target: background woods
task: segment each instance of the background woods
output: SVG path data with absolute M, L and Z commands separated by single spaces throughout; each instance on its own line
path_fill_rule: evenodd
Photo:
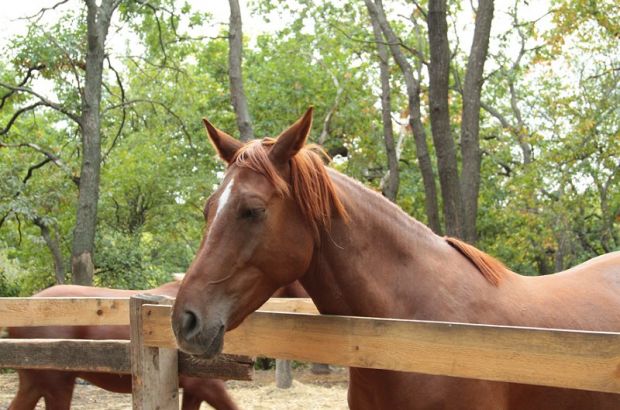
M 620 247 L 620 15 L 614 1 L 554 0 L 536 4 L 520 1 L 324 1 L 229 0 L 230 9 L 202 9 L 204 3 L 167 0 L 83 1 L 46 2 L 19 15 L 22 30 L 1 39 L 0 80 L 0 295 L 31 294 L 37 289 L 62 281 L 134 288 L 152 286 L 188 266 L 201 238 L 203 204 L 224 171 L 204 135 L 201 119 L 204 115 L 219 127 L 245 139 L 275 135 L 311 105 L 316 106 L 312 137 L 334 157 L 333 166 L 378 190 L 437 232 L 462 237 L 506 262 L 512 269 L 525 274 L 547 274 Z

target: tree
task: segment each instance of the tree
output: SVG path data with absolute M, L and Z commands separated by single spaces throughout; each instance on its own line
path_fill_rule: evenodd
M 430 52 L 430 60 L 427 64 L 429 76 L 429 108 L 431 127 L 437 162 L 446 232 L 450 235 L 461 237 L 473 243 L 476 239 L 477 202 L 480 180 L 480 153 L 478 139 L 480 100 L 483 70 L 487 52 L 493 11 L 493 1 L 480 1 L 476 15 L 476 26 L 467 69 L 461 129 L 461 147 L 463 166 L 463 173 L 459 175 L 456 150 L 451 128 L 449 99 L 451 58 L 448 39 L 447 8 L 445 0 L 439 1 L 430 0 L 427 11 L 421 11 L 426 17 L 428 29 L 428 48 Z M 393 55 L 405 77 L 409 97 L 410 121 L 419 118 L 419 82 L 413 80 L 412 71 L 401 50 L 402 41 L 398 39 L 387 20 L 381 1 L 366 0 L 367 5 L 371 18 L 378 21 L 385 35 Z M 440 232 L 438 216 L 431 218 L 433 210 L 436 206 L 433 171 L 429 161 L 423 159 L 429 154 L 422 128 L 414 123 L 412 127 L 416 141 L 420 166 L 425 180 L 425 187 L 429 224 L 434 231 Z M 421 58 L 419 49 L 407 48 L 414 51 L 416 58 Z
M 254 138 L 248 105 L 243 85 L 242 66 L 242 46 L 243 40 L 241 15 L 238 0 L 229 0 L 230 12 L 229 35 L 229 71 L 230 91 L 232 102 L 237 119 L 237 123 L 240 133 L 240 139 L 243 141 L 248 141 Z
M 81 134 L 82 146 L 82 156 L 80 176 L 78 178 L 78 187 L 79 191 L 75 226 L 74 230 L 71 263 L 74 283 L 91 285 L 94 270 L 93 257 L 95 232 L 97 220 L 97 206 L 99 194 L 99 184 L 101 153 L 100 111 L 103 65 L 105 58 L 105 43 L 112 16 L 121 1 L 117 0 L 102 0 L 100 7 L 94 0 L 86 0 L 86 47 L 83 86 L 78 70 L 81 63 L 70 58 L 70 51 L 63 49 L 78 86 L 81 105 L 78 114 L 58 103 L 50 101 L 38 93 L 22 86 L 30 79 L 30 73 L 35 70 L 41 70 L 46 67 L 39 64 L 29 67 L 26 79 L 17 87 L 2 83 L 2 86 L 13 92 L 26 93 L 38 100 L 33 104 L 15 112 L 5 129 L 7 133 L 18 116 L 39 106 L 46 106 L 64 114 L 68 119 L 76 123 Z
M 373 30 L 373 34 L 377 49 L 377 53 L 379 60 L 381 91 L 381 97 L 383 132 L 387 158 L 388 162 L 388 170 L 382 190 L 383 194 L 392 201 L 396 202 L 399 184 L 399 177 L 398 156 L 396 151 L 392 121 L 392 113 L 391 94 L 389 64 L 389 56 L 380 24 L 377 18 L 372 18 L 371 22 Z M 370 9 L 368 13 L 373 13 Z
M 446 0 L 429 0 L 427 19 L 430 55 L 429 74 L 429 108 L 432 134 L 437 158 L 437 164 L 443 203 L 443 210 L 447 235 L 463 238 L 464 232 L 462 219 L 463 215 L 462 196 L 460 188 L 454 139 L 451 133 L 448 98 L 449 92 L 450 54 L 448 39 Z
M 488 51 L 491 26 L 494 10 L 493 0 L 479 0 L 476 15 L 474 34 L 468 60 L 463 88 L 463 103 L 461 119 L 461 144 L 462 166 L 460 185 L 463 203 L 463 238 L 470 242 L 477 242 L 477 233 L 476 224 L 478 212 L 478 200 L 480 188 L 480 182 L 481 153 L 479 139 L 480 114 L 484 67 Z
M 441 227 L 434 172 L 429 152 L 425 128 L 422 123 L 420 96 L 420 71 L 418 71 L 418 78 L 414 77 L 414 71 L 401 49 L 401 43 L 387 21 L 381 0 L 375 0 L 374 4 L 371 0 L 365 0 L 371 18 L 377 22 L 381 28 L 389 46 L 391 53 L 401 70 L 405 81 L 408 99 L 409 124 L 414 137 L 418 162 L 424 185 L 425 197 L 425 208 L 429 226 L 435 233 L 441 233 Z
M 28 149 L 43 156 L 45 162 L 37 162 L 28 170 L 26 180 L 38 173 L 32 172 L 48 164 L 53 164 L 78 186 L 78 203 L 64 203 L 63 211 L 69 207 L 76 210 L 76 220 L 65 222 L 73 224 L 73 283 L 92 283 L 94 271 L 93 256 L 96 233 L 101 165 L 103 161 L 109 161 L 111 152 L 121 138 L 128 118 L 128 111 L 135 111 L 136 106 L 157 104 L 167 114 L 175 118 L 175 113 L 164 104 L 149 98 L 128 99 L 128 87 L 122 83 L 121 76 L 105 53 L 105 39 L 112 15 L 120 2 L 106 2 L 97 6 L 95 2 L 86 2 L 86 16 L 68 11 L 59 21 L 48 29 L 36 24 L 36 15 L 28 36 L 13 42 L 14 66 L 26 73 L 16 86 L 2 78 L 2 86 L 10 91 L 2 97 L 2 105 L 15 104 L 14 112 L 2 122 L 7 126 L 0 133 L 7 136 L 7 142 L 2 141 L 0 146 L 12 149 Z M 191 39 L 177 33 L 176 28 L 180 16 L 165 2 L 153 4 L 137 1 L 122 3 L 122 17 L 128 26 L 144 23 L 145 44 L 152 37 L 159 51 L 151 54 L 152 61 L 145 61 L 147 65 L 157 65 L 155 58 L 162 58 L 160 67 L 170 71 L 177 68 L 167 64 L 166 42 L 183 44 Z M 27 210 L 22 206 L 9 206 L 1 218 L 0 227 L 9 216 L 26 215 L 29 222 L 41 226 L 41 233 L 48 244 L 45 228 L 57 228 L 55 221 L 59 219 L 58 209 L 54 209 L 55 214 L 41 214 L 37 206 L 50 199 L 34 202 L 27 198 L 34 206 Z M 54 92 L 63 103 L 58 103 L 26 86 L 38 74 L 54 83 Z M 46 107 L 54 110 L 45 112 L 45 119 L 54 126 L 42 127 L 34 114 L 37 107 Z M 27 142 L 43 134 L 49 144 Z M 111 83 L 104 81 L 104 61 L 110 71 Z M 158 13 L 167 14 L 170 27 L 162 24 Z M 68 226 L 55 230 L 62 235 L 70 236 Z M 73 160 L 76 156 L 81 163 L 79 174 Z M 31 136 L 23 132 L 25 123 L 30 125 Z M 200 17 L 194 20 L 197 25 L 204 20 Z M 57 251 L 50 249 L 57 262 Z M 23 197 L 21 188 L 15 195 Z M 102 154 L 102 144 L 108 145 Z M 62 160 L 65 155 L 71 160 Z M 59 237 L 50 234 L 50 239 Z
M 92 284 L 94 269 L 94 250 L 95 232 L 97 224 L 97 215 L 101 159 L 101 146 L 100 111 L 102 84 L 103 65 L 105 58 L 105 42 L 113 13 L 120 3 L 120 0 L 102 0 L 100 6 L 93 0 L 86 0 L 87 12 L 87 41 L 86 64 L 83 90 L 81 94 L 82 106 L 79 124 L 82 136 L 82 163 L 81 167 L 76 222 L 73 234 L 73 241 L 71 262 L 74 283 L 85 285 Z
M 509 15 L 508 24 L 494 26 L 488 60 L 481 68 L 483 46 L 463 47 L 461 23 L 471 27 L 472 45 L 484 42 L 486 1 L 474 2 L 476 23 L 468 3 L 446 2 L 449 58 L 447 111 L 463 211 L 463 229 L 467 231 L 467 196 L 477 197 L 477 244 L 521 273 L 546 274 L 619 247 L 620 195 L 618 180 L 618 76 L 617 7 L 610 1 L 554 0 L 551 8 L 526 21 L 534 5 L 496 3 L 497 15 Z M 176 0 L 122 1 L 114 13 L 121 32 L 131 35 L 132 48 L 107 48 L 103 65 L 100 109 L 100 184 L 95 235 L 94 284 L 137 288 L 157 285 L 168 273 L 183 271 L 194 255 L 203 221 L 203 205 L 224 170 L 205 137 L 200 118 L 203 114 L 226 130 L 238 128 L 230 83 L 230 39 L 226 28 L 210 38 L 209 17 Z M 310 105 L 316 106 L 311 141 L 320 143 L 336 160 L 331 165 L 377 190 L 390 191 L 386 179 L 396 164 L 385 138 L 391 123 L 399 174 L 398 205 L 439 232 L 446 232 L 442 195 L 437 194 L 438 151 L 430 119 L 429 80 L 431 71 L 428 25 L 428 2 L 379 2 L 353 2 L 260 0 L 251 4 L 251 14 L 265 17 L 265 27 L 280 19 L 287 22 L 282 28 L 245 38 L 242 65 L 247 104 L 252 108 L 252 128 L 257 136 L 275 135 Z M 31 24 L 27 36 L 11 38 L 0 66 L 0 269 L 6 273 L 0 288 L 25 294 L 71 277 L 59 271 L 70 269 L 83 155 L 82 119 L 87 47 L 87 8 L 84 2 L 60 3 L 58 19 L 50 24 Z M 387 49 L 389 63 L 381 76 L 379 48 Z M 479 170 L 479 190 L 464 187 Z M 484 112 L 477 112 L 478 92 Z M 370 25 L 379 22 L 380 35 Z

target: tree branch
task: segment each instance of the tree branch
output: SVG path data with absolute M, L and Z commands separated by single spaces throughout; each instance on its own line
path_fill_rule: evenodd
M 56 41 L 54 37 L 47 32 L 44 32 L 45 37 L 57 48 L 62 52 L 69 63 L 71 68 L 71 71 L 75 79 L 79 94 L 83 97 L 83 91 L 79 73 L 78 72 L 77 68 L 80 68 L 79 65 L 76 65 L 74 59 L 70 56 L 69 52 Z
M 34 96 L 38 98 L 42 104 L 46 106 L 64 114 L 80 126 L 81 126 L 81 121 L 79 117 L 65 108 L 59 104 L 51 101 L 40 94 L 28 88 L 20 86 L 14 86 L 1 82 L 0 81 L 0 86 L 8 89 L 14 92 L 21 92 L 29 94 Z
M 396 37 L 394 42 L 387 41 L 383 40 L 382 41 L 374 40 L 368 40 L 354 37 L 347 33 L 346 31 L 334 24 L 329 24 L 329 26 L 338 31 L 350 40 L 350 41 L 365 44 L 371 44 L 373 45 L 380 44 L 388 46 L 397 46 L 401 47 L 406 50 L 413 55 L 417 57 L 420 62 L 425 65 L 429 64 L 422 53 L 418 49 L 410 47 L 404 43 L 401 39 Z
M 122 108 L 121 121 L 114 137 L 111 144 L 107 150 L 102 157 L 102 162 L 104 162 L 116 144 L 117 141 L 120 136 L 125 124 L 127 111 L 124 105 L 120 108 Z M 126 95 L 121 79 L 119 72 L 113 67 L 109 58 L 110 57 L 106 57 L 110 70 L 112 70 L 115 76 L 117 84 L 120 90 L 121 104 L 126 103 Z
M 32 143 L 6 144 L 0 141 L 0 148 L 30 148 L 44 155 L 48 160 L 52 162 L 67 174 L 74 184 L 79 187 L 79 177 L 74 175 L 70 167 L 62 161 L 59 157 L 52 153 L 40 147 L 39 145 Z M 35 168 L 39 168 L 40 166 Z M 29 169 L 29 173 L 31 172 Z
M 5 128 L 0 131 L 0 135 L 4 135 L 7 134 L 19 116 L 24 113 L 28 111 L 30 111 L 39 106 L 44 106 L 45 104 L 44 103 L 40 101 L 25 107 L 23 107 L 15 112 L 8 122 Z
M 157 14 L 158 11 L 162 10 L 166 11 L 174 16 L 174 13 L 164 8 L 154 6 L 148 2 L 139 0 L 134 0 L 138 3 L 151 10 L 155 19 L 157 25 L 158 31 L 158 40 L 160 48 L 164 57 L 163 62 L 164 66 L 167 61 L 167 54 L 163 37 L 161 23 L 158 15 Z
M 181 117 L 165 104 L 161 102 L 147 99 L 134 99 L 132 100 L 127 100 L 123 103 L 112 105 L 103 110 L 103 113 L 116 109 L 130 106 L 139 103 L 143 103 L 160 106 L 169 114 L 175 118 L 179 123 L 181 127 L 183 133 L 187 138 L 190 145 L 193 150 L 194 146 L 191 137 L 191 135 L 187 129 L 185 124 Z
M 21 82 L 17 85 L 17 87 L 21 87 L 25 85 L 29 80 L 31 77 L 33 72 L 42 70 L 46 68 L 45 64 L 40 64 L 33 67 L 29 67 L 27 72 L 25 76 Z M 3 107 L 7 99 L 17 91 L 11 89 L 8 93 L 3 96 L 0 102 L 0 110 Z
M 41 9 L 36 13 L 34 15 L 21 18 L 19 19 L 30 20 L 36 17 L 35 23 L 39 21 L 47 11 L 54 10 L 61 5 L 62 5 L 68 2 L 70 0 L 62 0 L 57 3 L 53 6 L 52 7 L 44 8 Z

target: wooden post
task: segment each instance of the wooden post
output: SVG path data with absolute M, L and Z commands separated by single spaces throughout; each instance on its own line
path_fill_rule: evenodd
M 292 385 L 292 374 L 291 361 L 282 359 L 276 359 L 276 372 L 275 370 L 276 378 L 276 387 L 283 389 L 289 389 Z
M 130 298 L 131 352 L 132 388 L 132 401 L 134 410 L 179 410 L 178 353 L 176 349 L 151 347 L 143 345 L 143 331 L 142 308 L 143 304 L 170 304 L 171 300 L 163 297 L 148 295 L 137 295 Z

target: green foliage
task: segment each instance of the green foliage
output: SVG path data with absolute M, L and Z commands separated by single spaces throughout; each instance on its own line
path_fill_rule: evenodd
M 619 114 L 617 7 L 609 1 L 556 0 L 549 29 L 524 19 L 522 1 L 507 10 L 520 23 L 496 28 L 482 100 L 502 115 L 508 126 L 486 111 L 481 118 L 482 179 L 478 221 L 479 247 L 505 261 L 513 270 L 530 275 L 552 272 L 620 247 L 620 159 Z M 106 62 L 102 107 L 103 154 L 95 260 L 97 286 L 149 288 L 169 279 L 169 273 L 185 271 L 198 247 L 203 227 L 202 207 L 224 170 L 207 140 L 200 119 L 204 116 L 233 135 L 237 134 L 228 85 L 228 34 L 209 15 L 194 11 L 187 3 L 173 0 L 155 0 L 148 6 L 128 0 L 119 6 L 119 28 L 132 42 L 126 50 L 114 43 L 108 50 L 121 83 Z M 281 29 L 245 38 L 244 84 L 257 137 L 277 135 L 312 104 L 316 108 L 311 141 L 324 137 L 323 146 L 338 159 L 334 166 L 376 189 L 387 169 L 378 100 L 379 86 L 375 50 L 364 5 L 356 2 L 260 0 L 252 3 L 254 15 L 264 15 L 267 25 L 286 20 Z M 54 261 L 34 221 L 40 219 L 57 231 L 67 270 L 78 189 L 72 179 L 77 176 L 81 157 L 78 127 L 56 111 L 44 108 L 22 114 L 0 141 L 12 147 L 0 147 L 0 282 L 0 295 L 31 294 L 54 283 Z M 26 35 L 13 38 L 0 63 L 0 82 L 17 85 L 30 67 L 41 66 L 26 87 L 41 89 L 68 110 L 78 112 L 85 51 L 85 18 L 83 10 L 68 12 L 50 25 L 30 24 Z M 407 48 L 414 69 L 421 70 L 424 127 L 429 128 L 426 67 L 416 56 L 428 57 L 426 25 L 419 8 L 399 2 L 390 4 L 394 26 Z M 398 202 L 404 210 L 425 223 L 424 191 L 411 132 L 405 129 L 400 163 L 401 185 Z M 393 113 L 398 120 L 408 104 L 402 78 L 392 61 Z M 0 129 L 5 127 L 15 111 L 33 102 L 27 94 L 15 94 L 0 109 Z M 454 45 L 455 58 L 451 81 L 455 90 L 464 73 L 464 51 Z M 452 90 L 453 135 L 459 135 L 460 95 Z M 450 2 L 450 14 L 470 12 L 466 4 Z M 190 33 L 216 32 L 219 37 L 190 40 Z M 517 65 L 515 47 L 523 39 L 526 48 Z M 523 144 L 532 148 L 532 162 L 524 163 Z M 54 154 L 61 162 L 49 161 L 35 168 L 47 158 L 42 152 Z M 322 137 L 325 117 L 331 112 L 333 116 Z
M 13 280 L 9 279 L 4 271 L 0 267 L 0 297 L 14 297 L 19 296 L 19 285 Z

